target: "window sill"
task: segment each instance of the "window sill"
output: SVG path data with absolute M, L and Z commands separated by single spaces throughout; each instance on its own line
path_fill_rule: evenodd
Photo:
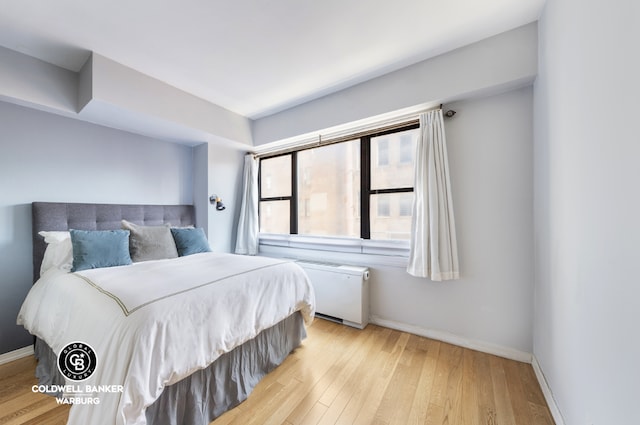
M 408 241 L 386 240 L 366 240 L 355 238 L 275 234 L 259 233 L 259 239 L 260 251 L 268 254 L 293 255 L 292 250 L 327 251 L 337 253 L 359 254 L 367 256 L 362 260 L 366 263 L 379 264 L 398 267 L 406 267 L 410 249 Z M 309 254 L 295 257 L 309 257 L 303 259 L 309 259 L 318 255 Z

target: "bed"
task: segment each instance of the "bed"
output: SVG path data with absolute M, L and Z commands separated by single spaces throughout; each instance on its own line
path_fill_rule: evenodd
M 87 204 L 34 202 L 32 206 L 34 284 L 18 316 L 18 322 L 36 337 L 37 375 L 42 388 L 72 403 L 68 424 L 205 424 L 245 399 L 262 377 L 281 363 L 306 335 L 305 326 L 311 322 L 314 311 L 313 289 L 301 268 L 291 261 L 197 251 L 182 255 L 178 234 L 195 235 L 193 206 Z M 69 271 L 61 267 L 44 268 L 48 244 L 41 234 L 74 233 L 74 255 L 83 249 L 76 244 L 84 231 L 107 230 L 115 232 L 85 232 L 92 237 L 100 233 L 121 235 L 124 222 L 146 230 L 170 226 L 180 255 L 176 258 L 156 259 Z M 57 354 L 72 341 L 84 343 L 96 351 L 97 365 L 88 378 L 65 379 L 57 366 Z

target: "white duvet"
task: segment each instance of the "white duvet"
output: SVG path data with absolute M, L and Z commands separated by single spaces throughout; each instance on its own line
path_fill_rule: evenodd
M 144 262 L 131 265 L 69 273 L 58 270 L 48 271 L 31 289 L 18 315 L 18 323 L 47 343 L 56 354 L 69 342 L 80 341 L 93 346 L 98 358 L 97 370 L 88 380 L 78 383 L 67 380 L 67 384 L 82 386 L 122 385 L 123 393 L 95 393 L 100 403 L 96 405 L 73 405 L 68 424 L 146 424 L 145 409 L 157 399 L 164 388 L 207 366 L 219 357 L 297 311 L 301 312 L 307 325 L 311 322 L 314 311 L 314 293 L 306 275 L 295 263 L 271 258 L 212 253 L 203 253 L 174 259 Z

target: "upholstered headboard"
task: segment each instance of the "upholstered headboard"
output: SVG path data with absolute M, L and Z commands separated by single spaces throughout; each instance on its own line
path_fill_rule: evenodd
M 34 281 L 38 279 L 40 274 L 40 268 L 46 247 L 45 239 L 37 233 L 44 230 L 53 231 L 63 231 L 71 229 L 86 230 L 112 230 L 121 228 L 121 220 L 125 219 L 136 224 L 149 225 L 160 225 L 168 223 L 174 226 L 195 225 L 194 205 L 128 205 L 106 204 L 64 203 L 38 202 L 32 202 L 33 270 Z

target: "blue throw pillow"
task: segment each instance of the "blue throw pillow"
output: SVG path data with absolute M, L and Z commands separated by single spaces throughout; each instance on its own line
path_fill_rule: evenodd
M 96 268 L 128 265 L 132 263 L 129 251 L 129 230 L 88 231 L 71 229 L 70 234 L 73 251 L 73 263 L 72 272 Z
M 204 252 L 212 252 L 203 228 L 170 228 L 180 257 Z

